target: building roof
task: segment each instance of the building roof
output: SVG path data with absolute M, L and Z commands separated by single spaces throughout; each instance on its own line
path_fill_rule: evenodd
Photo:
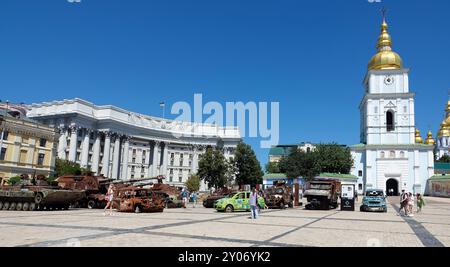
M 441 171 L 450 171 L 450 163 L 435 163 L 435 172 L 436 170 Z
M 318 178 L 335 178 L 347 180 L 357 180 L 358 178 L 359 177 L 349 174 L 345 174 L 327 173 L 323 173 L 319 175 Z
M 430 180 L 448 180 L 450 179 L 450 175 L 436 175 L 432 177 L 431 176 Z
M 289 145 L 285 146 L 280 146 L 272 147 L 269 152 L 269 156 L 288 156 L 291 152 L 293 148 L 297 147 L 297 145 Z
M 282 173 L 268 173 L 263 176 L 264 181 L 265 180 L 272 179 L 288 179 L 287 175 Z
M 323 173 L 316 177 L 319 178 L 335 178 L 343 180 L 356 180 L 359 178 L 355 176 L 350 174 L 341 174 L 327 173 Z M 270 179 L 288 179 L 287 175 L 282 173 L 268 173 L 263 176 L 263 179 L 267 180 Z

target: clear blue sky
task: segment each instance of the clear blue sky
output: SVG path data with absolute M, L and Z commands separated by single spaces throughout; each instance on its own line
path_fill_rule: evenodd
M 402 57 L 406 66 L 410 68 L 411 90 L 417 93 L 416 104 L 416 120 L 424 135 L 430 126 L 434 134 L 443 118 L 450 85 L 450 2 L 446 0 L 385 0 L 380 4 L 372 4 L 365 0 L 329 0 L 311 1 L 289 0 L 84 0 L 76 5 L 64 0 L 1 0 L 0 8 L 0 99 L 9 101 L 31 103 L 79 97 L 98 104 L 111 104 L 140 113 L 161 116 L 159 101 L 166 101 L 168 106 L 177 101 L 193 101 L 193 93 L 203 93 L 206 101 L 279 101 L 281 110 L 281 143 L 295 143 L 303 141 L 322 142 L 334 141 L 344 144 L 359 143 L 359 116 L 358 105 L 363 94 L 362 82 L 368 61 L 374 53 L 381 20 L 379 9 L 384 5 L 390 9 L 388 16 L 395 49 Z M 259 148 L 259 139 L 246 139 L 254 148 L 263 164 L 267 161 L 268 151 Z

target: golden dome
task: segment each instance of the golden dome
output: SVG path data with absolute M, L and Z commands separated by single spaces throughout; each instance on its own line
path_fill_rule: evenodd
M 435 145 L 436 143 L 434 139 L 431 131 L 429 131 L 427 135 L 427 138 L 425 142 L 428 145 Z
M 450 112 L 450 101 L 448 101 L 446 109 L 446 112 Z
M 422 144 L 423 142 L 423 140 L 420 134 L 420 130 L 418 129 L 416 129 L 415 134 L 415 143 L 418 144 Z
M 446 137 L 450 136 L 450 131 L 448 126 L 445 122 L 445 120 L 441 125 L 438 135 L 438 137 Z
M 390 35 L 388 32 L 388 24 L 384 18 L 381 28 L 381 33 L 378 39 L 377 45 L 378 53 L 374 56 L 373 56 L 368 65 L 368 70 L 381 70 L 402 69 L 403 67 L 403 62 L 400 56 L 392 50 L 392 40 Z

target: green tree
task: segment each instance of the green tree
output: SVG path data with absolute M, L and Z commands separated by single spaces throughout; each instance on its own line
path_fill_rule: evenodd
M 321 144 L 316 147 L 315 151 L 317 154 L 319 163 L 320 163 L 322 173 L 330 173 L 349 174 L 354 163 L 351 154 L 350 148 L 341 146 L 332 142 L 331 144 Z
M 207 183 L 209 188 L 221 188 L 225 186 L 227 182 L 226 173 L 227 175 L 228 165 L 222 151 L 213 149 L 208 147 L 205 153 L 201 157 L 199 161 L 199 165 L 197 174 L 199 178 Z
M 280 165 L 276 162 L 269 162 L 266 166 L 266 172 L 269 173 L 281 173 L 279 166 Z
M 200 187 L 200 179 L 198 175 L 193 175 L 195 174 L 191 175 L 185 183 L 185 185 L 190 192 L 195 192 L 199 191 Z
M 263 171 L 262 171 L 260 163 L 257 158 L 251 146 L 242 142 L 237 145 L 234 160 L 234 168 L 237 185 L 250 184 L 253 188 L 257 184 L 262 184 Z
M 7 180 L 7 184 L 13 186 L 20 182 L 21 181 L 21 177 L 19 176 L 14 176 L 16 177 L 12 177 Z
M 450 156 L 448 155 L 444 155 L 436 162 L 441 163 L 450 163 Z
M 85 175 L 90 173 L 90 169 L 81 168 L 79 164 L 69 161 L 66 160 L 56 159 L 55 166 L 55 176 L 58 177 L 66 175 Z
M 305 152 L 298 150 L 293 150 L 289 156 L 282 159 L 279 164 L 281 170 L 289 177 L 293 178 L 302 177 L 307 180 L 311 180 L 321 173 L 321 167 L 319 161 L 318 153 L 314 151 L 310 152 Z

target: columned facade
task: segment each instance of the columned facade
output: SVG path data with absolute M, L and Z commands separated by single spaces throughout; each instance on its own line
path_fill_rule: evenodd
M 93 173 L 114 179 L 128 179 L 151 178 L 165 175 L 167 183 L 180 186 L 187 180 L 190 175 L 197 172 L 200 157 L 208 146 L 216 147 L 219 141 L 224 144 L 224 155 L 228 158 L 233 157 L 235 148 L 241 140 L 238 128 L 219 128 L 214 125 L 198 124 L 166 120 L 138 114 L 111 106 L 98 106 L 80 99 L 30 105 L 27 116 L 43 123 L 60 129 L 61 136 L 59 140 L 57 157 L 79 163 L 81 167 L 89 168 Z

